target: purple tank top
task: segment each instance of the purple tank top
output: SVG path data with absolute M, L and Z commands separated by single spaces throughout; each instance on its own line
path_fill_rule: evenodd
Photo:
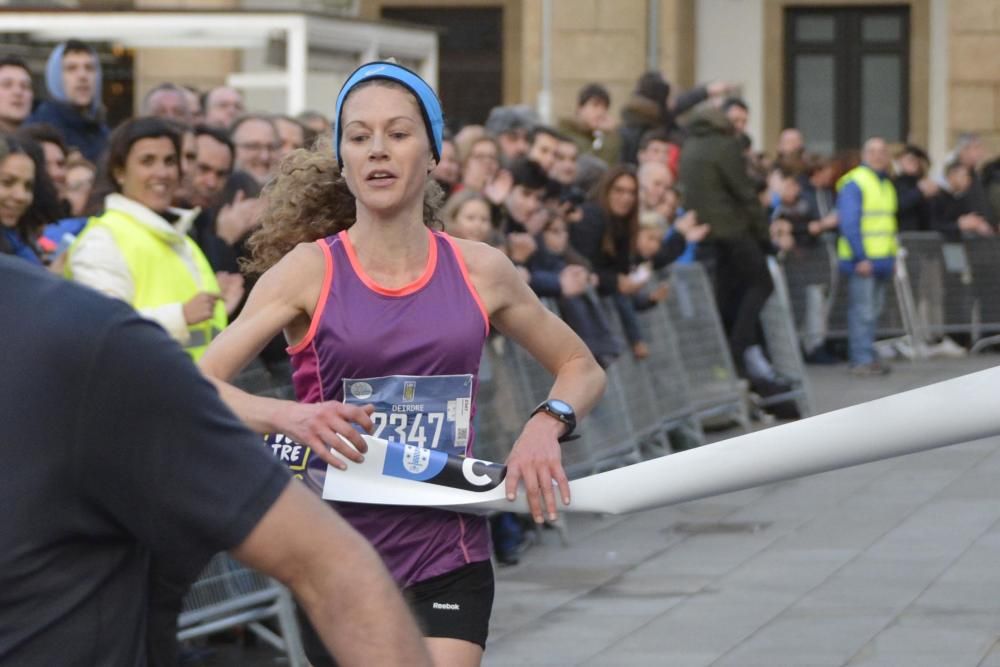
M 472 376 L 471 405 L 475 405 L 478 369 L 489 326 L 487 313 L 472 285 L 460 253 L 446 234 L 431 231 L 426 271 L 413 283 L 397 290 L 384 289 L 364 273 L 346 231 L 316 242 L 325 254 L 326 270 L 323 287 L 306 338 L 290 349 L 295 393 L 301 403 L 344 399 L 344 379 L 398 376 Z M 451 571 L 464 565 L 490 559 L 490 538 L 486 518 L 435 509 L 336 503 L 337 512 L 374 545 L 399 585 L 407 586 Z M 471 454 L 474 435 L 469 427 L 464 453 Z

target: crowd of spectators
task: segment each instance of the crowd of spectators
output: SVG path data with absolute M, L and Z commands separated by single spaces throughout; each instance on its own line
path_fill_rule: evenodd
M 604 366 L 625 353 L 643 360 L 650 352 L 635 315 L 668 297 L 663 270 L 674 262 L 704 262 L 710 269 L 736 367 L 758 393 L 768 396 L 788 390 L 787 382 L 772 370 L 759 333 L 759 314 L 773 287 L 766 265 L 767 254 L 791 253 L 842 233 L 837 205 L 839 180 L 858 163 L 858 154 L 820 155 L 807 151 L 808 139 L 795 127 L 781 131 L 773 156 L 756 152 L 746 131 L 752 110 L 728 82 L 715 82 L 678 92 L 658 71 L 642 73 L 616 119 L 608 90 L 596 81 L 580 88 L 572 115 L 550 126 L 528 106 L 497 106 L 481 124 L 450 128 L 434 176 L 448 198 L 439 217 L 448 233 L 502 247 L 538 296 L 550 298 Z M 180 303 L 142 309 L 189 345 L 190 326 L 213 319 L 219 324 L 238 310 L 246 288 L 239 272 L 244 243 L 257 224 L 269 183 L 285 155 L 296 150 L 330 150 L 328 115 L 310 110 L 295 117 L 249 111 L 239 91 L 225 85 L 202 91 L 164 81 L 144 94 L 136 117 L 111 133 L 101 101 L 101 64 L 94 49 L 73 39 L 53 49 L 44 71 L 45 100 L 33 100 L 33 72 L 15 56 L 0 60 L 0 252 L 17 255 L 127 300 L 139 300 L 122 257 L 111 250 L 113 230 L 80 238 L 88 222 L 115 206 L 152 208 L 151 227 L 172 235 L 181 259 L 193 267 L 204 259 L 214 276 L 204 275 L 194 296 Z M 1000 207 L 1000 157 L 989 160 L 982 139 L 972 134 L 960 137 L 951 157 L 935 177 L 926 152 L 914 144 L 899 147 L 889 176 L 897 191 L 899 231 L 937 231 L 947 240 L 995 235 Z M 148 154 L 133 156 L 133 148 L 159 139 L 166 142 Z M 269 363 L 284 361 L 280 341 L 263 354 Z M 809 359 L 823 361 L 826 350 L 818 345 L 805 350 Z M 610 318 L 620 318 L 625 341 L 613 336 Z
M 673 262 L 704 261 L 715 278 L 718 304 L 738 370 L 763 395 L 787 389 L 771 369 L 759 338 L 758 315 L 773 287 L 764 262 L 768 253 L 788 253 L 838 233 L 837 183 L 858 161 L 853 155 L 819 155 L 807 151 L 808 139 L 795 127 L 781 131 L 774 156 L 755 152 L 746 131 L 751 110 L 727 82 L 714 82 L 678 93 L 659 72 L 642 73 L 616 120 L 609 91 L 596 81 L 580 88 L 573 115 L 548 126 L 529 106 L 497 106 L 481 124 L 451 129 L 434 175 L 448 198 L 440 217 L 448 233 L 502 247 L 537 294 L 557 301 L 561 313 L 605 366 L 622 354 L 649 355 L 635 315 L 667 297 L 661 270 Z M 66 266 L 67 250 L 92 217 L 104 212 L 129 180 L 144 177 L 121 154 L 116 169 L 108 170 L 110 137 L 100 97 L 101 67 L 96 52 L 87 44 L 70 39 L 54 48 L 44 70 L 46 100 L 34 101 L 31 70 L 15 57 L 0 58 L 0 250 L 78 277 L 90 274 L 95 253 L 81 249 L 79 266 Z M 323 113 L 307 111 L 296 117 L 247 111 L 240 91 L 223 85 L 203 92 L 165 81 L 144 94 L 137 117 L 162 119 L 179 148 L 176 177 L 158 185 L 168 191 L 160 214 L 168 227 L 190 236 L 215 273 L 228 313 L 236 312 L 244 291 L 239 262 L 262 207 L 261 193 L 285 155 L 295 150 L 328 150 L 330 123 Z M 946 239 L 994 235 L 1000 206 L 1000 159 L 988 160 L 981 138 L 964 134 L 937 179 L 932 177 L 927 154 L 919 146 L 905 145 L 897 152 L 892 177 L 898 196 L 899 231 L 937 231 Z M 627 340 L 617 341 L 606 318 L 619 317 Z M 175 311 L 173 328 L 183 342 L 186 320 Z M 93 284 L 124 299 L 129 290 L 108 288 L 108 279 Z

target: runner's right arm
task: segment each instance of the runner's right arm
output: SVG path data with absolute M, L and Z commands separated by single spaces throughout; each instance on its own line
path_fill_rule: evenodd
M 309 404 L 251 395 L 228 382 L 253 359 L 275 335 L 283 331 L 292 341 L 304 338 L 309 328 L 312 313 L 321 294 L 326 269 L 322 251 L 314 244 L 300 244 L 261 277 L 251 292 L 242 313 L 209 346 L 199 363 L 201 370 L 215 385 L 224 401 L 251 429 L 260 433 L 281 433 L 308 446 L 326 462 L 342 470 L 347 465 L 330 450 L 359 463 L 368 447 L 351 423 L 356 423 L 370 433 L 373 427 L 370 417 L 373 408 L 346 405 L 337 401 Z

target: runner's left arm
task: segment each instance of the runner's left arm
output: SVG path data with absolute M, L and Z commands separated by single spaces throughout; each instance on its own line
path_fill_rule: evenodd
M 544 307 L 529 287 L 520 277 L 511 261 L 498 251 L 485 245 L 465 242 L 458 244 L 466 258 L 472 280 L 488 312 L 492 325 L 502 333 L 521 345 L 556 378 L 548 397 L 560 399 L 573 407 L 578 419 L 582 419 L 597 404 L 604 392 L 607 377 L 585 344 L 566 323 Z M 534 520 L 541 523 L 545 515 L 554 520 L 557 516 L 557 508 L 552 486 L 553 480 L 558 484 L 564 505 L 570 502 L 568 482 L 561 464 L 561 452 L 558 440 L 566 427 L 560 422 L 542 412 L 528 419 L 507 460 L 508 470 L 506 481 L 508 499 L 516 495 L 518 482 L 523 482 Z

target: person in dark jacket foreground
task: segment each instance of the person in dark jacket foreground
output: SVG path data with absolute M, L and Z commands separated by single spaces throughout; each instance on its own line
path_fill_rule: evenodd
M 138 316 L 129 306 L 57 278 L 16 258 L 0 256 L 0 298 L 7 316 L 0 337 L 2 347 L 13 351 L 0 378 L 0 418 L 7 434 L 0 442 L 0 502 L 6 510 L 0 522 L 0 663 L 14 665 L 164 665 L 169 647 L 154 649 L 148 642 L 155 615 L 149 592 L 157 586 L 150 563 L 158 562 L 173 581 L 192 582 L 216 551 L 226 549 L 247 564 L 288 584 L 341 664 L 430 664 L 429 656 L 401 596 L 371 547 L 331 509 L 292 477 L 256 436 L 245 428 L 221 401 L 217 392 L 159 326 Z M 347 406 L 356 422 L 367 415 L 362 407 Z

